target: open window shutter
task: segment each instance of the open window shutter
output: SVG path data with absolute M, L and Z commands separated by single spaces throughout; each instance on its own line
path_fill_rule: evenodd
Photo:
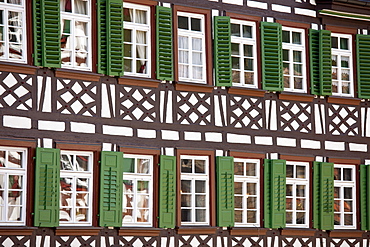
M 37 66 L 50 67 L 59 68 L 61 63 L 60 38 L 60 29 L 61 25 L 60 16 L 60 5 L 59 0 L 50 1 L 38 0 L 33 0 L 33 18 L 34 40 L 34 64 Z
M 325 230 L 334 230 L 334 167 L 333 163 L 318 162 L 314 162 L 314 217 L 313 216 L 314 224 L 314 228 Z
M 357 61 L 357 65 L 358 87 L 358 97 L 361 98 L 366 99 L 370 99 L 370 35 L 363 35 L 357 34 L 356 39 Z
M 360 165 L 360 212 L 361 226 L 361 230 L 370 230 L 370 186 L 370 166 L 366 165 Z
M 233 227 L 234 225 L 234 166 L 233 157 L 216 157 L 216 168 L 217 190 L 217 226 L 222 227 Z
M 309 32 L 309 36 L 310 58 L 310 66 L 311 88 L 311 93 L 315 95 L 320 95 L 321 93 L 320 87 L 321 89 L 320 82 L 320 31 L 318 30 L 310 29 Z
M 262 84 L 264 90 L 275 91 L 283 91 L 284 87 L 283 86 L 282 61 L 282 28 L 280 24 L 276 23 L 265 22 L 261 22 L 261 32 L 262 68 Z
M 214 46 L 215 80 L 215 86 L 231 86 L 232 84 L 231 56 L 231 44 L 230 17 L 226 16 L 214 16 Z
M 320 95 L 331 95 L 332 93 L 332 67 L 331 46 L 331 32 L 327 30 L 320 30 L 319 33 L 320 55 L 319 60 L 320 58 Z
M 264 167 L 265 177 L 265 199 L 265 216 L 264 216 L 266 228 L 284 228 L 286 224 L 286 160 L 271 160 L 265 159 Z
M 176 156 L 168 156 L 160 155 L 160 164 L 159 195 L 159 227 L 164 228 L 175 228 L 176 216 Z
M 36 158 L 35 181 L 35 204 L 34 225 L 40 227 L 55 227 L 59 225 L 59 212 L 60 180 L 60 149 L 40 148 L 36 148 Z
M 122 191 L 123 181 L 122 177 L 123 165 L 123 152 L 117 152 L 101 151 L 100 188 L 100 217 L 99 222 L 100 226 L 109 226 L 118 227 L 122 226 Z
M 112 76 L 119 76 L 123 75 L 124 66 L 123 61 L 123 8 L 121 0 L 98 0 L 98 22 L 99 20 L 98 29 L 99 34 L 98 41 L 98 73 L 106 74 Z
M 172 48 L 173 44 L 172 31 L 172 12 L 171 8 L 164 7 L 160 6 L 156 6 L 156 50 L 157 54 L 156 61 L 156 74 L 158 80 L 162 80 L 173 81 L 173 53 Z

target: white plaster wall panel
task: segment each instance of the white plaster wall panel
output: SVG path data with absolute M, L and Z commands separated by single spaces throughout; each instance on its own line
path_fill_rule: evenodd
M 161 124 L 162 123 L 164 123 L 164 113 L 165 109 L 164 104 L 165 95 L 165 91 L 160 91 L 160 95 L 159 100 L 160 108 L 159 115 Z
M 286 13 L 291 13 L 291 7 L 277 4 L 272 4 L 271 7 L 273 11 L 281 12 Z
M 277 122 L 277 102 L 274 100 L 266 100 L 265 107 L 266 107 L 265 112 L 266 110 L 266 126 L 269 126 L 269 129 L 272 130 L 277 130 L 278 123 Z
M 340 151 L 344 151 L 345 149 L 345 142 L 339 142 L 329 141 L 325 141 L 325 149 L 329 150 Z
M 255 136 L 255 144 L 260 145 L 273 145 L 273 138 L 268 136 Z
M 165 155 L 171 156 L 175 156 L 175 149 L 173 148 L 167 148 L 166 146 L 165 151 Z
M 222 142 L 222 135 L 221 133 L 211 132 L 206 132 L 205 135 L 205 140 L 209 142 Z
M 370 137 L 370 108 L 361 108 L 361 118 L 362 134 L 363 137 Z
M 365 159 L 365 163 L 363 164 L 367 165 L 370 165 L 370 159 Z
M 317 16 L 316 11 L 307 9 L 298 8 L 294 8 L 294 13 L 298 15 L 302 15 L 306 16 L 315 17 Z
M 216 150 L 215 155 L 218 156 L 225 156 L 225 154 L 223 150 Z
M 101 94 L 102 100 L 101 99 L 102 104 L 101 109 L 101 116 L 105 118 L 111 118 L 115 117 L 115 104 L 116 100 L 115 95 L 115 90 L 116 90 L 114 85 L 106 84 L 102 84 L 102 90 Z M 109 94 L 112 98 L 112 102 L 109 102 L 108 91 L 108 87 L 110 90 L 110 94 Z M 112 114 L 111 111 L 111 106 L 112 108 Z
M 102 143 L 102 151 L 111 151 L 112 149 L 112 145 L 113 147 L 112 143 Z
M 249 144 L 251 144 L 251 136 L 247 135 L 243 135 L 237 134 L 228 133 L 227 136 L 227 142 L 232 143 Z
M 93 124 L 88 123 L 74 122 L 70 122 L 71 131 L 73 132 L 82 133 L 95 133 L 95 125 Z
M 3 126 L 6 127 L 22 129 L 31 129 L 31 118 L 26 117 L 14 116 L 8 115 L 4 115 L 3 118 Z
M 37 79 L 37 86 L 38 92 L 37 97 L 38 95 L 37 102 L 37 107 L 38 111 L 45 112 L 52 112 L 51 99 L 52 94 L 51 89 L 51 78 L 49 77 L 38 76 Z
M 277 137 L 277 145 L 280 146 L 295 147 L 296 147 L 296 139 L 290 138 Z
M 325 125 L 326 127 L 325 118 L 326 117 L 325 110 L 325 106 L 321 104 L 315 104 L 314 118 L 315 124 L 315 133 L 318 134 L 325 134 Z
M 36 246 L 45 247 L 50 247 L 50 236 L 46 236 L 44 237 L 40 236 L 36 236 Z M 41 240 L 45 239 L 44 240 L 44 241 Z M 12 246 L 11 244 L 10 246 Z
M 234 4 L 235 5 L 239 5 L 243 6 L 243 0 L 222 0 L 223 3 Z
M 55 121 L 39 120 L 38 123 L 38 129 L 41 130 L 59 131 L 65 131 L 65 123 L 63 122 Z
M 100 244 L 101 246 L 99 247 L 112 247 L 110 246 L 114 245 L 114 237 L 110 237 L 102 236 L 100 239 Z
M 114 126 L 108 125 L 104 125 L 102 126 L 103 130 L 103 134 L 111 135 L 122 136 L 133 136 L 133 129 L 129 127 Z
M 353 143 L 349 143 L 349 147 L 350 151 L 365 152 L 367 152 L 368 149 L 367 144 L 361 144 Z
M 44 138 L 42 139 L 43 145 L 43 147 L 46 148 L 53 148 L 53 139 L 48 138 Z
M 359 130 L 358 129 L 357 125 L 358 117 L 358 112 L 356 107 L 344 106 L 334 104 L 328 107 L 328 115 L 329 119 L 328 124 L 328 131 L 333 135 L 340 135 L 345 134 L 343 135 L 353 136 L 357 135 Z
M 179 140 L 179 133 L 178 131 L 166 130 L 161 130 L 162 138 L 162 139 L 167 140 Z
M 250 7 L 254 8 L 267 9 L 268 5 L 267 3 L 257 1 L 247 0 L 247 6 Z
M 195 132 L 185 131 L 184 134 L 184 139 L 188 141 L 200 141 L 202 140 L 202 136 L 200 132 Z
M 175 246 L 175 239 L 172 237 L 162 237 L 161 240 L 161 245 L 157 247 L 162 247 Z
M 144 129 L 137 129 L 137 136 L 141 138 L 156 138 L 156 130 Z
M 174 122 L 173 117 L 173 95 L 172 91 L 168 91 L 168 96 L 167 105 L 166 110 L 167 108 L 166 117 L 166 123 L 172 123 Z
M 303 139 L 301 141 L 301 148 L 310 149 L 321 149 L 321 145 L 320 141 L 311 140 Z
M 22 245 L 18 245 L 17 243 L 17 239 L 20 243 L 23 237 L 15 237 L 14 242 L 13 241 L 11 238 L 7 238 L 2 242 L 1 246 L 7 247 L 16 246 L 29 247 L 30 245 L 30 240 L 26 241 L 27 242 L 22 243 Z M 4 237 L 3 235 L 2 237 Z
M 223 124 L 221 116 L 222 112 L 221 113 L 222 109 L 220 109 L 220 104 L 218 95 L 214 95 L 214 103 L 215 119 L 215 125 L 221 127 L 223 127 Z

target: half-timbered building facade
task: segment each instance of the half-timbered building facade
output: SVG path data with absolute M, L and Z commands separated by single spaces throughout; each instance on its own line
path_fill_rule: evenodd
M 330 247 L 344 246 L 369 247 L 370 243 L 370 60 L 370 0 L 166 0 L 1 0 L 0 5 L 0 246 L 32 246 L 217 247 L 255 246 L 260 247 L 287 247 L 291 246 Z

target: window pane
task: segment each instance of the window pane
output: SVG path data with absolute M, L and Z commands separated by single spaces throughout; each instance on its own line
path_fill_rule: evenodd
M 302 52 L 300 51 L 293 51 L 293 62 L 297 62 L 301 63 L 302 61 Z
M 17 207 L 9 206 L 8 211 L 9 209 L 8 216 L 8 220 L 11 221 L 19 221 L 21 218 L 21 209 L 22 209 L 21 207 Z
M 338 38 L 336 37 L 331 37 L 332 48 L 333 48 L 337 49 L 338 47 Z
M 296 199 L 296 209 L 299 210 L 305 210 L 305 199 Z
M 254 84 L 254 73 L 252 72 L 246 72 L 244 73 L 245 77 L 245 84 Z
M 288 224 L 292 224 L 293 222 L 293 217 L 292 212 L 287 212 L 286 215 L 286 223 Z
M 243 183 L 239 182 L 234 182 L 234 193 L 237 194 L 241 194 L 239 195 L 243 194 Z
M 244 59 L 244 70 L 249 71 L 253 71 L 253 60 L 251 59 Z
M 62 178 L 61 176 L 60 181 L 61 191 L 70 191 L 72 190 L 73 178 L 67 177 Z
M 243 162 L 234 162 L 234 174 L 237 175 L 244 175 L 244 167 Z
M 247 195 L 255 195 L 257 194 L 257 190 L 256 186 L 257 187 L 255 183 L 247 183 Z
M 305 189 L 306 186 L 304 185 L 297 185 L 296 188 L 296 195 L 299 197 L 304 197 L 306 196 Z
M 240 223 L 244 222 L 243 221 L 243 211 L 239 210 L 235 210 L 235 222 Z
M 344 199 L 353 199 L 352 190 L 352 188 L 348 187 L 344 187 Z
M 286 165 L 286 176 L 289 178 L 293 178 L 293 172 L 294 166 L 292 165 Z
M 296 217 L 297 224 L 303 224 L 307 223 L 305 221 L 305 214 L 307 213 L 303 212 L 297 212 Z
M 192 38 L 192 49 L 196 51 L 201 51 L 203 50 L 202 45 L 202 39 L 198 38 Z
M 204 195 L 196 195 L 195 202 L 196 205 L 194 206 L 199 207 L 206 207 L 206 196 Z
M 6 155 L 6 151 L 1 151 L 0 149 L 0 167 L 5 167 L 5 161 Z
M 195 18 L 191 18 L 191 30 L 194 31 L 201 31 L 201 19 Z
M 240 83 L 241 78 L 240 77 L 240 71 L 233 70 L 235 69 L 233 67 L 232 76 L 232 82 L 235 83 Z
M 141 10 L 136 10 L 135 23 L 142 24 L 147 24 L 147 11 Z
M 8 154 L 8 167 L 11 168 L 22 168 L 22 153 L 20 152 L 13 151 L 9 151 Z
M 88 207 L 89 205 L 89 194 L 87 193 L 76 193 L 76 206 L 79 207 Z
M 248 197 L 247 200 L 247 208 L 250 209 L 255 209 L 257 208 L 257 204 L 256 199 L 255 197 Z
M 124 29 L 124 42 L 132 42 L 132 30 L 126 29 Z M 125 56 L 127 56 L 126 53 L 126 51 L 123 52 L 125 52 Z M 128 56 L 131 57 L 131 55 Z
M 236 208 L 241 208 L 239 209 L 243 208 L 243 197 L 241 196 L 235 196 L 234 201 L 235 205 L 233 206 Z
M 345 200 L 344 203 L 344 212 L 353 212 L 352 201 L 350 200 Z
M 238 24 L 231 24 L 231 36 L 241 37 L 239 36 L 241 36 L 240 33 L 240 25 Z
M 294 75 L 297 76 L 302 76 L 302 65 L 300 64 L 295 64 L 294 67 Z
M 138 158 L 137 161 L 137 171 L 138 173 L 149 174 L 150 170 L 150 160 L 148 159 L 142 159 Z
M 340 198 L 340 188 L 338 187 L 334 187 L 334 198 Z
M 339 168 L 334 168 L 334 180 L 341 180 L 341 169 Z
M 191 195 L 181 195 L 181 207 L 191 207 Z
M 246 38 L 252 38 L 252 27 L 250 26 L 243 25 L 243 37 Z
M 135 159 L 133 158 L 125 158 L 124 157 L 125 161 L 123 168 L 123 172 L 128 173 L 135 173 Z
M 353 225 L 353 215 L 351 214 L 345 214 L 344 217 L 344 224 L 347 225 Z
M 206 193 L 206 183 L 207 182 L 203 181 L 196 180 L 195 183 L 195 192 L 198 193 Z
M 231 54 L 234 55 L 240 55 L 239 52 L 239 44 L 235 43 L 231 43 Z
M 290 43 L 290 32 L 288 31 L 282 31 L 282 41 L 285 43 Z
M 196 209 L 196 222 L 205 222 L 206 220 L 206 210 L 204 209 Z
M 303 89 L 303 87 L 302 78 L 294 78 L 294 88 L 297 89 Z
M 296 178 L 306 178 L 306 168 L 305 166 L 301 166 L 297 165 L 296 168 Z
M 301 39 L 301 33 L 296 32 L 292 32 L 292 34 L 293 44 L 297 44 L 301 45 L 302 44 Z
M 149 191 L 149 182 L 147 181 L 138 181 L 137 184 L 137 189 L 138 193 L 148 193 Z
M 256 176 L 256 164 L 254 163 L 246 163 L 246 175 L 249 176 Z
M 283 61 L 289 61 L 289 50 L 284 49 L 283 52 Z
M 188 17 L 180 16 L 178 16 L 178 28 L 183 29 L 184 29 L 188 30 L 189 28 Z
M 249 57 L 253 57 L 253 46 L 251 45 L 244 45 L 244 56 Z
M 240 63 L 240 58 L 238 57 L 232 57 L 232 68 L 235 69 L 240 69 L 240 65 L 239 61 Z
M 293 202 L 292 198 L 286 198 L 286 210 L 292 210 L 293 208 Z
M 89 156 L 85 156 L 77 155 L 76 158 L 77 164 L 79 169 L 77 170 L 82 171 L 88 171 L 89 169 Z
M 347 50 L 349 50 L 349 44 L 348 46 L 349 41 L 348 38 L 340 38 L 340 49 Z
M 77 190 L 80 191 L 88 191 L 88 183 L 89 179 L 85 178 L 77 178 Z
M 293 196 L 293 185 L 289 184 L 287 184 L 286 187 L 286 196 Z
M 205 168 L 206 170 L 205 164 L 205 160 L 197 160 L 193 161 L 195 162 L 195 173 L 205 173 Z
M 340 218 L 341 218 L 340 214 L 336 213 L 334 215 L 334 225 L 340 225 Z
M 340 203 L 341 205 L 340 201 L 341 200 L 334 200 L 334 212 L 340 212 Z
M 87 5 L 88 1 L 84 0 L 75 0 L 74 3 L 75 13 L 78 14 L 82 14 L 86 15 L 87 13 Z
M 133 10 L 128 8 L 123 8 L 124 21 L 127 22 L 132 22 L 133 20 Z
M 341 56 L 341 67 L 345 68 L 349 68 L 349 57 L 347 56 Z
M 189 180 L 181 180 L 181 192 L 184 193 L 191 193 L 191 181 Z
M 247 211 L 247 222 L 250 223 L 256 223 L 257 221 L 257 212 L 255 211 Z
M 182 209 L 181 212 L 181 221 L 184 222 L 191 222 L 191 210 L 189 209 Z
M 190 159 L 181 159 L 181 172 L 184 173 L 192 173 L 192 160 Z
M 147 32 L 145 31 L 137 31 L 136 34 L 136 40 L 137 44 L 147 44 Z M 139 50 L 139 55 L 138 57 L 142 58 L 147 57 L 141 54 L 144 52 L 144 46 L 143 47 L 139 49 L 140 48 L 136 48 Z M 141 51 L 142 49 L 143 51 Z

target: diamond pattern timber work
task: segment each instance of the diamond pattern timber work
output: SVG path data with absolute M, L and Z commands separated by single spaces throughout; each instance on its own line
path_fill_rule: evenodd
M 308 247 L 312 246 L 313 240 L 312 238 L 307 238 L 293 237 L 289 237 L 281 236 L 281 240 L 282 244 L 283 247 L 293 247 L 295 246 Z
M 237 128 L 245 128 L 245 127 L 253 129 L 263 129 L 263 107 L 262 100 L 257 98 L 251 98 L 235 96 L 230 96 L 230 126 Z
M 213 241 L 212 241 L 214 236 L 212 235 L 205 236 L 201 235 L 193 235 L 189 236 L 179 235 L 178 241 L 179 241 L 178 247 L 190 247 L 188 246 L 194 247 L 213 247 Z
M 124 87 L 120 87 L 119 98 L 120 105 L 119 112 L 120 118 L 127 120 L 135 120 L 147 122 L 155 122 L 157 121 L 156 102 L 156 92 L 155 90 L 140 88 Z
M 208 125 L 212 125 L 211 114 L 212 104 L 211 95 L 204 93 L 182 92 L 177 93 L 177 107 L 174 109 L 177 109 L 177 121 L 181 124 L 189 124 Z
M 335 105 L 329 105 L 328 110 L 328 131 L 333 135 L 344 135 L 355 136 L 359 134 L 359 121 L 360 123 L 358 108 L 351 106 L 343 106 L 333 104 Z
M 17 109 L 18 110 L 32 110 L 32 82 L 33 76 L 14 73 L 4 72 L 0 74 L 0 107 Z
M 311 113 L 312 115 L 312 105 L 308 103 L 288 102 L 282 101 L 280 105 L 280 113 L 281 119 L 280 124 L 281 128 L 285 131 L 297 131 L 305 133 L 311 132 L 312 128 Z
M 249 237 L 245 236 L 239 237 L 234 236 L 232 237 L 231 238 L 231 246 L 239 247 L 244 246 L 260 247 L 264 246 L 264 244 L 263 237 Z
M 330 244 L 331 247 L 359 247 L 361 246 L 360 241 L 359 239 L 349 239 L 343 238 L 341 239 L 331 239 Z
M 31 236 L 0 236 L 0 245 L 1 247 L 10 246 L 31 246 L 30 241 L 31 243 Z
M 60 236 L 55 236 L 55 239 L 56 243 L 60 244 L 61 247 L 77 246 L 96 247 L 98 246 L 97 241 L 97 236 L 70 236 L 66 237 Z
M 65 114 L 74 114 L 88 116 L 96 116 L 97 110 L 97 101 L 96 103 L 97 95 L 97 84 L 93 82 L 87 82 L 79 80 L 75 80 L 63 79 L 57 78 L 57 112 Z
M 135 237 L 119 236 L 119 242 L 123 245 L 119 245 L 122 246 L 133 247 L 137 246 L 150 247 L 156 247 L 161 245 L 160 242 L 160 237 Z

